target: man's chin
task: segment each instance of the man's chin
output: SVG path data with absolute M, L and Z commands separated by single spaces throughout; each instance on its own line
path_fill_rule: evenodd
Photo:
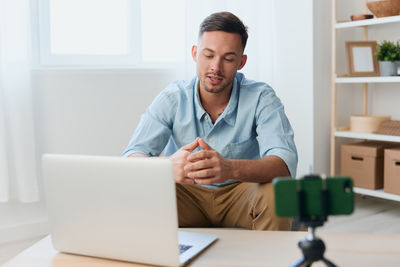
M 205 87 L 205 90 L 210 93 L 218 94 L 224 91 L 225 88 L 218 87 L 220 88 Z
M 222 82 L 222 83 L 218 85 L 214 85 L 210 83 L 203 80 L 203 82 L 201 82 L 202 86 L 206 92 L 216 94 L 222 93 L 228 86 L 226 83 Z
M 223 92 L 226 89 L 227 85 L 223 83 L 222 83 L 218 85 L 208 84 L 207 85 L 205 88 L 207 92 L 213 93 L 217 93 L 216 94 Z

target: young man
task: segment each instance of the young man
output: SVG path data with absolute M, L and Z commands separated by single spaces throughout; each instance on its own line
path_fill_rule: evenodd
M 207 226 L 228 227 L 238 227 L 260 230 L 290 230 L 292 220 L 275 217 L 272 183 L 272 179 L 279 176 L 296 176 L 297 153 L 293 138 L 293 132 L 282 105 L 271 87 L 264 83 L 256 82 L 246 79 L 243 74 L 236 72 L 244 67 L 247 57 L 244 53 L 247 37 L 247 29 L 236 16 L 228 12 L 213 13 L 203 21 L 200 27 L 198 45 L 192 47 L 192 56 L 197 65 L 197 77 L 190 82 L 178 81 L 173 83 L 159 94 L 144 114 L 124 154 L 126 156 L 159 156 L 163 150 L 173 163 L 176 186 L 179 220 L 180 226 L 203 227 Z

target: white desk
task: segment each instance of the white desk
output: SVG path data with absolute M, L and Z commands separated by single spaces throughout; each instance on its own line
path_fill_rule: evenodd
M 306 232 L 278 232 L 239 230 L 217 229 L 188 229 L 189 231 L 211 233 L 217 234 L 220 239 L 191 262 L 190 266 L 247 266 L 269 266 L 273 267 L 288 266 L 302 255 L 297 245 L 298 241 L 303 240 L 307 234 Z M 316 233 L 323 239 L 327 248 L 325 256 L 339 266 L 371 266 L 375 267 L 400 266 L 400 234 L 357 234 L 335 233 Z M 21 253 L 3 265 L 3 267 L 66 267 L 74 266 L 91 267 L 130 267 L 143 265 L 96 258 L 59 253 L 52 248 L 50 237 L 46 237 Z M 321 262 L 313 266 L 325 266 Z

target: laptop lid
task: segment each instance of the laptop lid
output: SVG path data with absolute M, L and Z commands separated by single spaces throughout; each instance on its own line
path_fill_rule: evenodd
M 45 190 L 51 228 L 53 246 L 60 251 L 78 254 L 151 264 L 170 266 L 177 266 L 182 263 L 179 257 L 177 209 L 172 164 L 168 159 L 152 158 L 133 158 L 66 155 L 43 155 L 43 171 L 45 182 Z M 216 240 L 217 236 L 209 236 L 199 244 L 203 249 Z M 188 254 L 182 258 L 186 261 L 194 256 L 197 252 Z

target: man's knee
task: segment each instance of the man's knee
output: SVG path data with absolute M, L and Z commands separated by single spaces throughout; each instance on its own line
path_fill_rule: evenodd
M 287 231 L 291 230 L 291 226 L 292 218 L 287 218 L 277 217 L 275 214 L 275 209 L 274 192 L 272 183 L 264 183 L 262 184 L 256 184 L 254 194 L 255 194 L 253 202 L 251 211 L 252 227 L 255 230 L 278 230 Z
M 178 222 L 180 227 L 207 227 L 211 225 L 207 218 L 206 213 L 200 202 L 196 197 L 199 194 L 196 191 L 197 188 L 193 185 L 176 184 L 177 211 L 178 215 Z

